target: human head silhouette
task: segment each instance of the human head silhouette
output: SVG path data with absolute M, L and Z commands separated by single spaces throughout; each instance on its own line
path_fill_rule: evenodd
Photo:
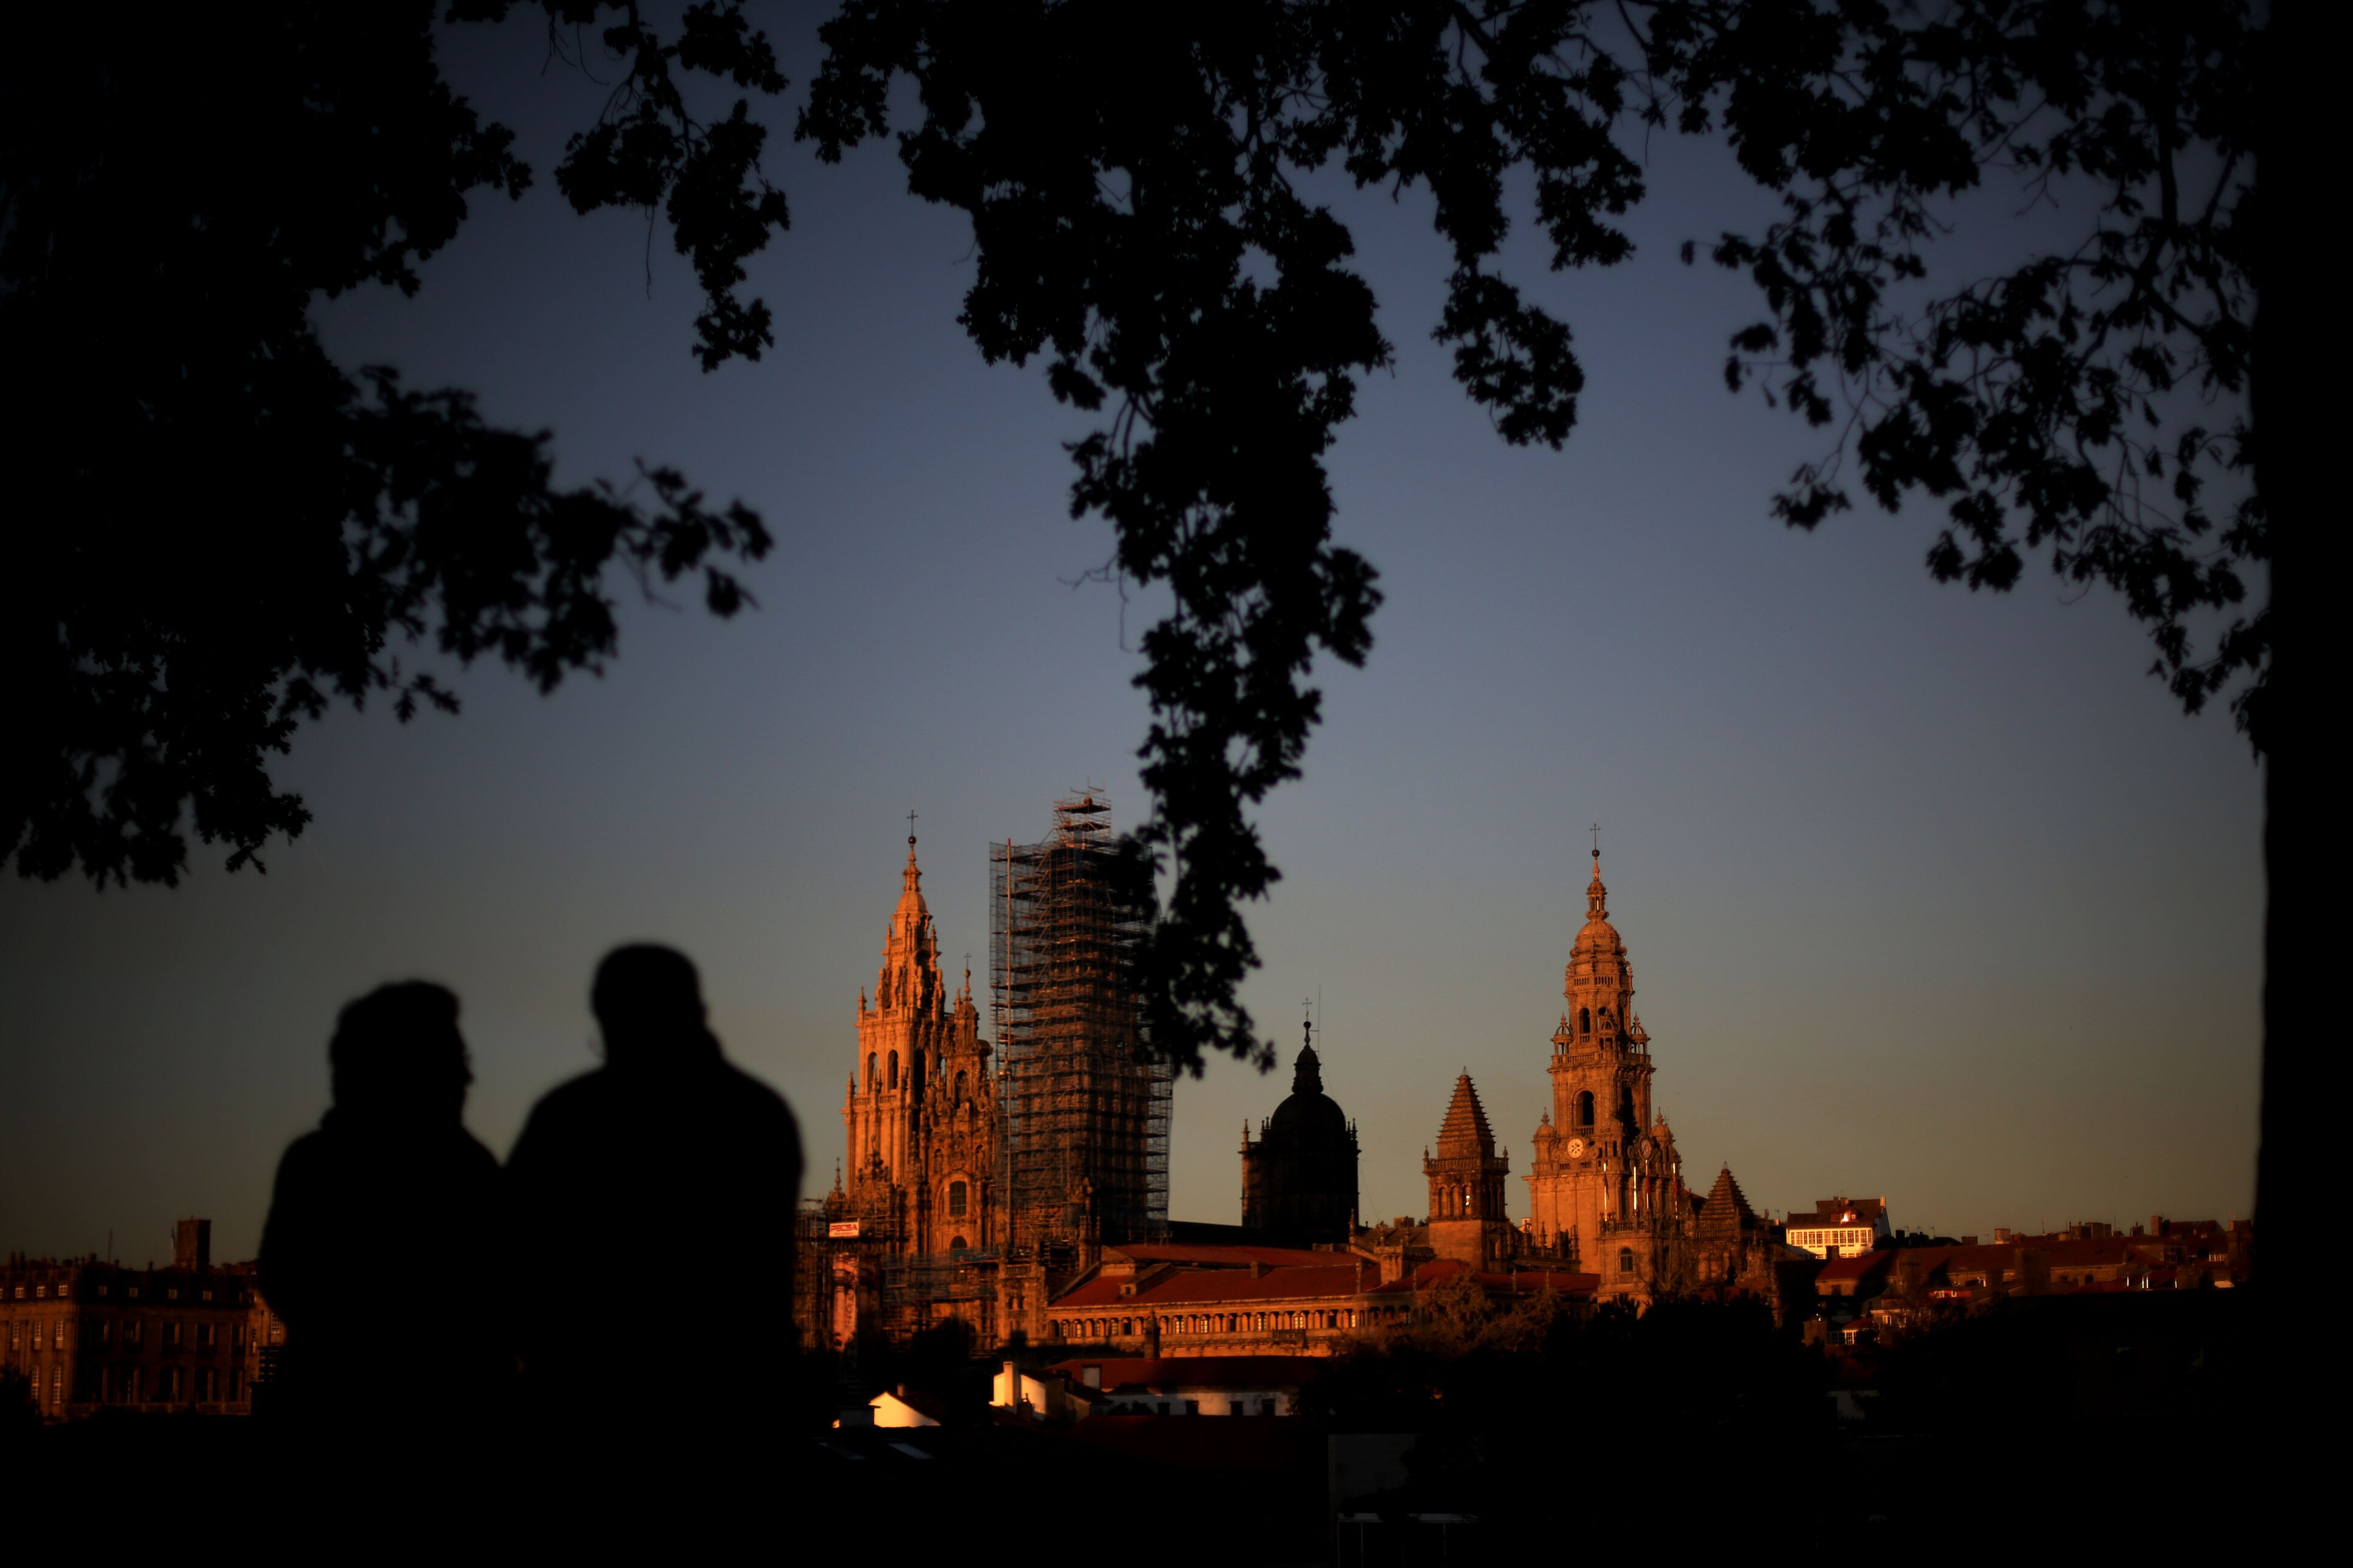
M 592 1008 L 602 1030 L 607 1062 L 623 1067 L 672 1065 L 703 1057 L 712 1047 L 697 971 L 690 960 L 673 949 L 655 944 L 628 944 L 612 951 L 598 965 L 592 989 Z
M 445 986 L 410 980 L 381 986 L 343 1008 L 330 1047 L 332 1090 L 336 1110 L 346 1116 L 370 1120 L 433 1121 L 459 1119 L 472 1078 L 466 1046 L 458 1026 L 459 999 Z

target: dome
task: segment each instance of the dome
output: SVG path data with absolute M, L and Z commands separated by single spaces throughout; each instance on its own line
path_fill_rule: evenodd
M 1335 1102 L 1322 1092 L 1319 1061 L 1311 1046 L 1303 1046 L 1295 1065 L 1293 1092 L 1281 1103 L 1265 1125 L 1268 1134 L 1297 1142 L 1343 1141 L 1347 1134 L 1345 1114 Z

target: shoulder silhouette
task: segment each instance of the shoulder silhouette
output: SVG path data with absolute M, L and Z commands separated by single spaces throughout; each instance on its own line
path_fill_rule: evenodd
M 495 1396 L 512 1358 L 504 1346 L 497 1205 L 501 1192 L 495 1159 L 464 1127 L 460 1119 L 471 1075 L 455 994 L 437 984 L 410 981 L 381 987 L 343 1008 L 330 1047 L 332 1102 L 317 1130 L 297 1139 L 281 1158 L 260 1250 L 259 1287 L 289 1330 L 273 1395 L 281 1410 L 320 1419 L 363 1416 L 377 1426 L 404 1416 L 440 1418 Z M 437 1373 L 428 1390 L 403 1373 L 399 1347 L 424 1332 L 429 1318 Z M 431 1294 L 445 1303 L 453 1290 L 471 1303 L 462 1313 L 427 1306 L 417 1271 L 427 1265 L 446 1288 Z
M 780 1095 L 727 1063 L 707 1025 L 698 973 L 685 956 L 667 948 L 636 944 L 612 952 L 597 968 L 591 1002 L 604 1040 L 605 1065 L 552 1089 L 533 1110 L 509 1158 L 508 1173 L 521 1267 L 525 1387 L 539 1411 L 578 1428 L 618 1423 L 714 1433 L 729 1414 L 757 1405 L 756 1368 L 776 1366 L 794 1351 L 791 1309 L 794 1223 L 802 1163 L 796 1122 Z

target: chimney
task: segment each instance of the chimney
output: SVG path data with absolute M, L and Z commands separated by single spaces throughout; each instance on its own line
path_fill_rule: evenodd
M 198 1271 L 208 1269 L 210 1266 L 210 1220 L 206 1218 L 183 1218 L 176 1223 L 174 1266 L 177 1269 Z

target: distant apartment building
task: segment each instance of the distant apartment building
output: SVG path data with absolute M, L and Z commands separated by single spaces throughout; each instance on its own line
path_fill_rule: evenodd
M 1818 1200 L 1811 1215 L 1792 1211 L 1786 1223 L 1786 1243 L 1825 1259 L 1860 1257 L 1884 1244 L 1891 1235 L 1884 1196 L 1857 1199 L 1843 1197 Z
M 13 1254 L 0 1268 L 0 1366 L 25 1376 L 42 1417 L 55 1421 L 87 1415 L 103 1408 L 240 1414 L 249 1411 L 257 1300 L 250 1264 L 215 1267 L 210 1261 L 209 1221 L 181 1221 L 172 1267 L 132 1268 L 95 1258 L 37 1259 Z

